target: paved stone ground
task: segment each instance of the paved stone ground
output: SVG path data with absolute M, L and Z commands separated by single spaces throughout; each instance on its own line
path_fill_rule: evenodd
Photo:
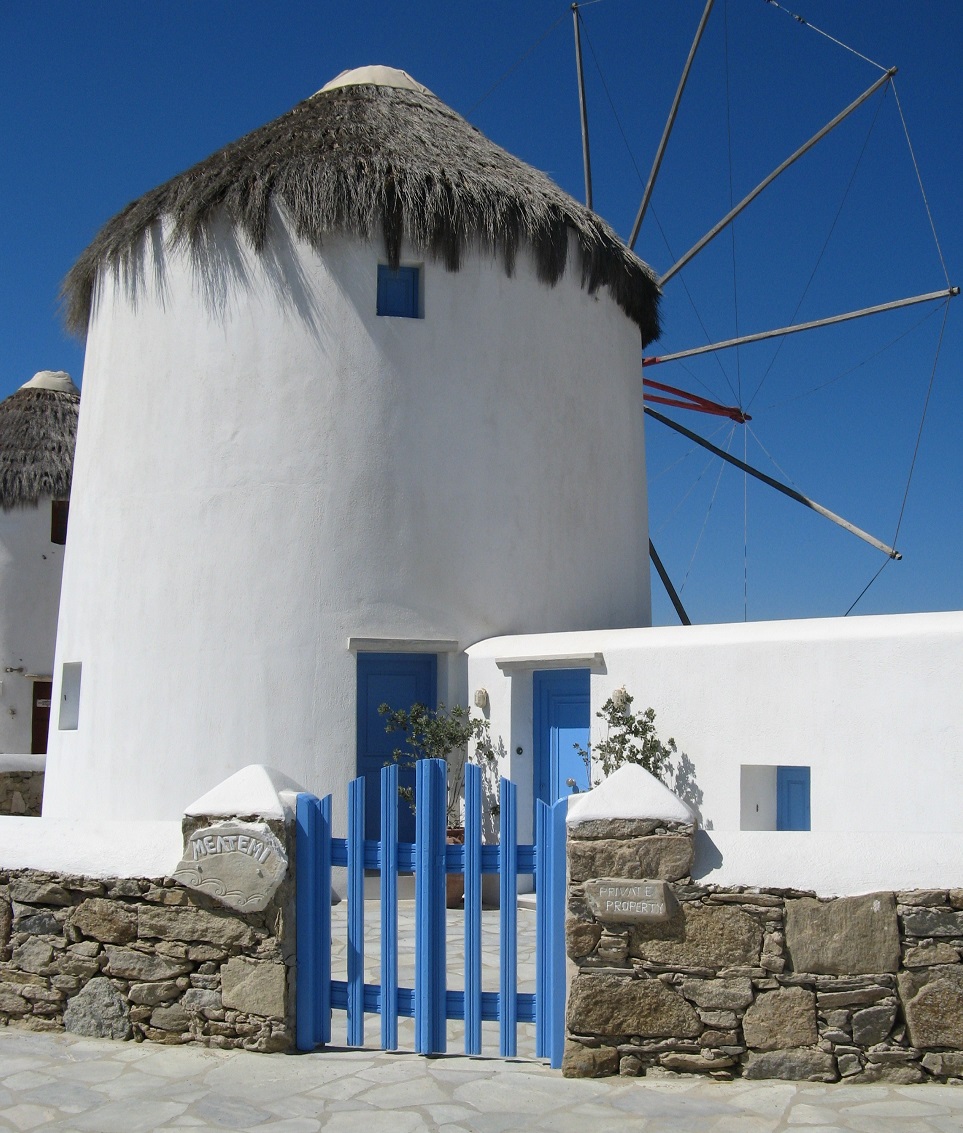
M 535 1062 L 449 1057 L 428 1060 L 415 1055 L 339 1050 L 292 1056 L 115 1042 L 0 1028 L 0 1129 L 52 1133 L 138 1133 L 151 1130 L 207 1130 L 266 1133 L 412 1133 L 423 1130 L 457 1133 L 512 1133 L 517 1130 L 574 1133 L 775 1133 L 790 1130 L 808 1133 L 953 1133 L 963 1130 L 963 1088 L 952 1086 L 863 1086 L 705 1081 L 701 1078 L 569 1080 Z
M 536 985 L 535 945 L 536 915 L 534 908 L 519 907 L 517 911 L 517 992 L 534 992 Z M 447 989 L 454 990 L 464 989 L 464 914 L 462 909 L 448 909 L 446 916 Z M 498 991 L 500 976 L 499 939 L 499 910 L 486 908 L 482 914 L 482 986 L 484 991 Z M 398 926 L 399 986 L 414 987 L 415 903 L 403 899 L 399 904 Z M 365 900 L 365 982 L 380 984 L 380 904 L 374 900 Z M 343 902 L 332 909 L 332 977 L 345 980 L 347 972 L 347 903 Z M 520 1057 L 535 1058 L 535 1025 L 521 1023 L 517 1030 L 517 1052 Z M 482 1054 L 494 1056 L 499 1054 L 498 1023 L 485 1022 L 482 1029 Z M 464 1023 L 450 1020 L 447 1031 L 449 1052 L 462 1052 L 464 1048 Z M 368 1014 L 365 1021 L 365 1043 L 371 1046 L 380 1046 L 380 1016 Z M 398 1028 L 399 1046 L 412 1050 L 414 1044 L 413 1019 L 400 1018 Z M 332 1022 L 332 1042 L 346 1044 L 346 1017 L 344 1011 L 334 1011 Z

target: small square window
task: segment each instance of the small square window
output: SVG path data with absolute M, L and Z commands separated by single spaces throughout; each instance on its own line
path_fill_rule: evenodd
M 377 282 L 377 315 L 410 318 L 421 318 L 420 291 L 420 268 L 416 266 L 400 266 L 395 270 L 384 264 L 379 264 Z

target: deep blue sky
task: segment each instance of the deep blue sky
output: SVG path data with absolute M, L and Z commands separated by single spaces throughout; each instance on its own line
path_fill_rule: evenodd
M 3 159 L 0 186 L 0 397 L 44 367 L 82 373 L 83 347 L 63 332 L 56 303 L 60 280 L 103 222 L 131 200 L 219 147 L 284 112 L 343 69 L 377 61 L 406 69 L 501 145 L 548 173 L 577 197 L 583 190 L 571 14 L 559 0 L 492 0 L 484 4 L 382 0 L 320 4 L 167 0 L 163 3 L 10 1 L 0 8 L 0 85 Z M 790 172 L 666 289 L 662 352 L 841 312 L 946 286 L 892 94 L 876 97 Z M 888 542 L 894 537 L 942 323 L 942 309 L 932 305 L 790 339 L 659 369 L 651 375 L 724 401 L 750 403 L 752 435 L 693 413 L 667 412 L 820 501 Z M 662 271 L 779 162 L 874 81 L 880 71 L 761 0 L 717 0 L 637 251 Z M 885 559 L 879 553 L 728 467 L 652 422 L 648 431 L 651 533 L 696 622 L 843 614 Z M 956 0 L 792 0 L 785 5 L 880 65 L 900 67 L 896 84 L 952 284 L 963 282 L 963 5 Z M 626 237 L 703 3 L 699 0 L 599 0 L 583 8 L 596 209 Z M 887 566 L 854 613 L 963 608 L 963 475 L 961 469 L 963 298 L 951 303 L 917 463 L 897 542 L 905 560 Z M 655 580 L 655 621 L 676 620 Z

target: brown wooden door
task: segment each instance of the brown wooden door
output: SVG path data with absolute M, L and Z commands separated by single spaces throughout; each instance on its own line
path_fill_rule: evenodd
M 31 754 L 46 754 L 51 707 L 52 687 L 52 682 L 36 680 L 33 684 L 32 729 L 31 742 Z

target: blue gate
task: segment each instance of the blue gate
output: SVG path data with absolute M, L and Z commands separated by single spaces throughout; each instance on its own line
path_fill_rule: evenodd
M 398 1049 L 398 1017 L 414 1017 L 416 1051 L 427 1055 L 446 1052 L 448 1019 L 465 1020 L 465 1054 L 481 1054 L 482 1020 L 499 1022 L 501 1056 L 516 1055 L 518 1023 L 536 1023 L 536 1055 L 560 1067 L 564 1040 L 565 980 L 565 821 L 567 801 L 537 807 L 535 845 L 518 845 L 516 786 L 507 780 L 500 781 L 499 845 L 482 845 L 481 769 L 469 763 L 465 768 L 465 845 L 446 845 L 447 766 L 443 760 L 420 760 L 416 765 L 416 830 L 414 843 L 398 842 L 398 767 L 386 766 L 381 771 L 381 841 L 364 839 L 364 778 L 349 783 L 347 839 L 331 836 L 331 796 L 298 795 L 296 858 L 297 902 L 297 1047 L 306 1051 L 331 1041 L 331 1010 L 346 1010 L 348 1046 L 363 1046 L 365 1013 L 381 1015 L 381 1048 Z M 536 989 L 534 994 L 517 992 L 517 875 L 533 874 L 536 881 Z M 500 976 L 498 992 L 482 991 L 482 874 L 499 875 L 500 917 Z M 464 990 L 448 990 L 446 967 L 446 874 L 464 874 Z M 398 985 L 398 873 L 415 873 L 415 977 L 411 988 Z M 379 984 L 364 983 L 364 871 L 380 872 L 381 951 Z M 332 979 L 331 867 L 347 866 L 347 980 Z

